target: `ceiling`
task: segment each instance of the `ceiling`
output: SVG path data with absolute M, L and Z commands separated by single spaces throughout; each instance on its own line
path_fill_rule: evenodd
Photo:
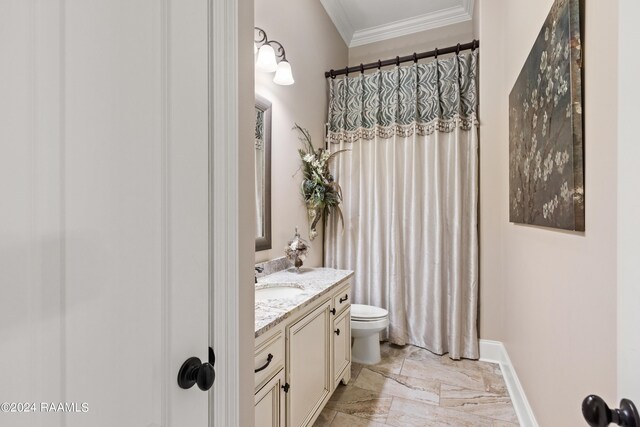
M 320 0 L 325 9 L 347 45 L 353 47 L 453 24 L 472 20 L 474 0 Z

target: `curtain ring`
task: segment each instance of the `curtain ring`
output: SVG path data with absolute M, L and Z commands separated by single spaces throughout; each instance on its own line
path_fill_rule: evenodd
M 330 75 L 331 79 L 335 79 L 336 77 L 334 71 L 334 69 L 331 69 L 330 71 Z
M 349 74 L 349 67 L 347 67 L 349 66 L 345 67 L 345 73 L 348 78 Z
M 435 54 L 434 56 L 436 60 L 438 56 L 438 49 L 436 46 L 435 50 Z
M 360 65 L 360 70 L 363 75 L 364 73 L 364 66 L 362 62 Z
M 396 65 L 399 66 L 400 66 L 400 60 L 399 56 L 396 56 Z
M 417 65 L 418 60 L 416 52 L 413 53 L 413 57 L 414 63 L 416 63 Z
M 381 68 L 381 60 L 378 60 L 378 70 L 382 69 Z
M 474 38 L 472 45 L 472 50 L 473 52 L 476 48 L 476 41 Z
M 460 43 L 457 44 L 456 54 L 459 55 L 460 51 L 460 47 L 461 47 Z

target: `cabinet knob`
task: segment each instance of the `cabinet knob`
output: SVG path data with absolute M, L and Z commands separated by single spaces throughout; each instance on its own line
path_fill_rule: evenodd
M 331 314 L 335 315 L 336 313 L 336 309 L 334 308 L 330 310 Z
M 339 301 L 341 303 L 342 303 L 348 300 L 348 294 L 345 294 L 345 296 L 340 298 Z
M 290 387 L 289 383 L 285 383 L 282 387 L 282 388 L 286 394 L 287 392 L 288 394 L 288 392 L 290 388 Z
M 336 335 L 340 336 L 338 335 L 340 335 L 340 330 L 339 328 L 334 331 Z

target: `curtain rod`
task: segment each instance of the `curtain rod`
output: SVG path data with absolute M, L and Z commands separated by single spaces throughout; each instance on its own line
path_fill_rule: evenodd
M 421 59 L 432 57 L 437 58 L 438 55 L 453 53 L 457 53 L 461 51 L 470 49 L 474 50 L 480 46 L 479 40 L 474 40 L 471 42 L 467 43 L 440 49 L 436 48 L 435 50 L 404 56 L 397 56 L 396 58 L 364 64 L 361 64 L 357 66 L 347 67 L 337 70 L 332 70 L 325 72 L 325 78 L 331 77 L 334 78 L 339 75 L 348 74 L 352 72 L 360 72 L 364 73 L 364 71 L 376 68 L 380 69 L 382 67 L 392 65 L 398 65 L 401 63 L 412 61 L 416 62 Z

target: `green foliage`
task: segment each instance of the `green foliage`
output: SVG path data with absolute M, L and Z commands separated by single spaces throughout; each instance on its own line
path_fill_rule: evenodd
M 329 168 L 331 160 L 338 154 L 348 150 L 340 150 L 332 153 L 322 148 L 315 149 L 312 143 L 310 134 L 308 130 L 295 123 L 294 129 L 299 133 L 298 138 L 304 147 L 298 150 L 302 163 L 301 169 L 303 174 L 303 180 L 301 188 L 303 198 L 308 209 L 316 210 L 311 227 L 314 231 L 317 223 L 323 215 L 327 215 L 335 210 L 339 214 L 342 221 L 342 213 L 339 206 L 342 201 L 342 191 L 339 185 L 334 179 Z

